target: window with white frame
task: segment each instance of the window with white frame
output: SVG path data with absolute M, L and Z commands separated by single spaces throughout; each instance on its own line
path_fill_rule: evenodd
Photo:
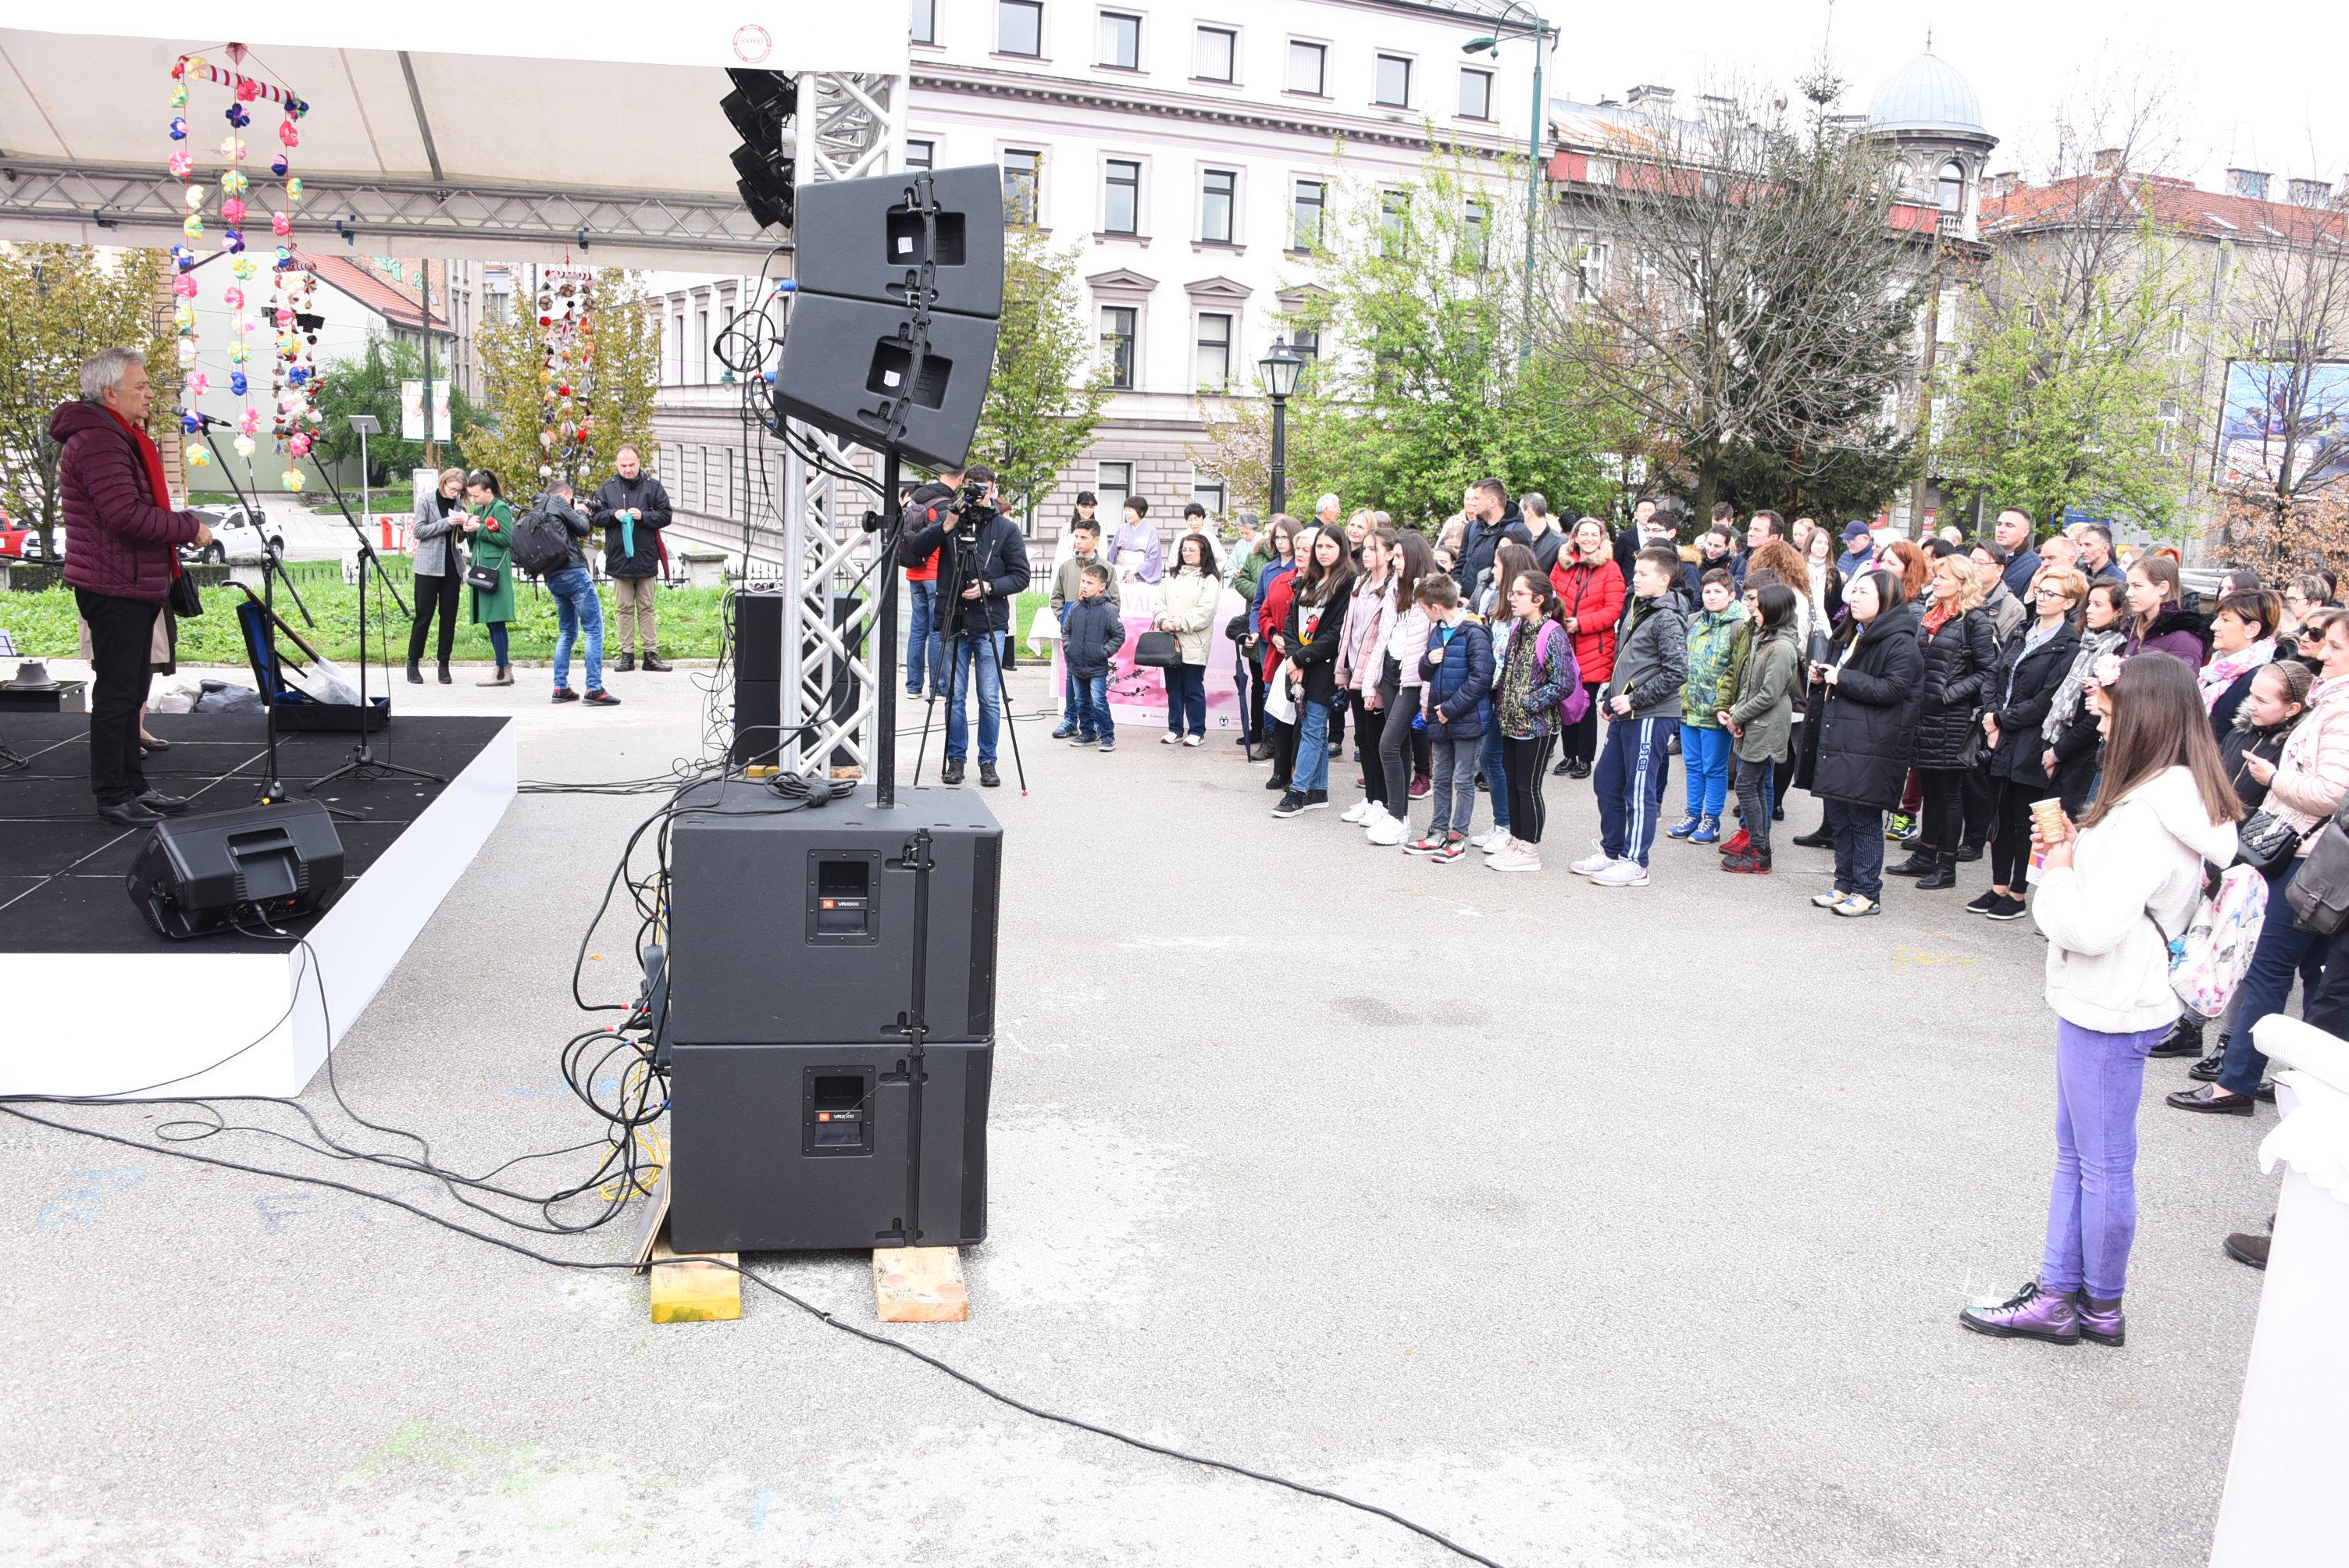
M 1191 499 L 1206 509 L 1210 520 L 1220 517 L 1225 511 L 1226 490 L 1222 480 L 1195 474 L 1191 489 Z
M 1233 316 L 1227 313 L 1204 312 L 1197 316 L 1195 356 L 1195 384 L 1203 392 L 1223 392 L 1229 387 L 1233 348 L 1232 335 Z
M 1492 119 L 1492 93 L 1493 73 L 1488 70 L 1464 67 L 1461 70 L 1457 112 L 1460 118 L 1485 120 Z
M 1199 238 L 1203 242 L 1234 243 L 1237 173 L 1232 170 L 1212 170 L 1203 171 Z
M 1460 259 L 1464 263 L 1472 264 L 1479 271 L 1488 270 L 1490 263 L 1490 217 L 1486 203 L 1471 199 L 1465 202 L 1463 214 L 1462 253 Z
M 1041 0 L 997 0 L 998 11 L 997 53 L 1033 57 L 1040 57 L 1042 6 Z
M 1135 357 L 1139 308 L 1131 306 L 1103 306 L 1101 313 L 1101 364 L 1108 374 L 1110 387 L 1114 389 L 1132 389 L 1135 384 Z
M 911 0 L 911 41 L 917 44 L 933 45 L 936 44 L 936 0 Z
M 696 313 L 696 330 L 697 356 L 694 380 L 698 384 L 705 384 L 711 380 L 710 332 L 709 311 L 706 308 L 698 308 Z
M 1142 165 L 1138 160 L 1112 159 L 1104 163 L 1103 232 L 1110 234 L 1134 235 L 1139 232 L 1139 198 Z
M 1315 96 L 1326 96 L 1326 65 L 1327 48 L 1326 45 L 1291 39 L 1288 51 L 1288 91 Z
M 1040 150 L 1007 149 L 1001 155 L 1001 173 L 1006 220 L 1022 223 L 1037 223 L 1040 209 Z
M 905 164 L 909 170 L 928 170 L 935 167 L 936 145 L 932 139 L 909 138 L 906 143 Z
M 1096 65 L 1108 67 L 1131 70 L 1139 69 L 1139 43 L 1142 22 L 1140 15 L 1103 10 L 1099 15 L 1099 39 Z
M 1374 102 L 1384 107 L 1409 108 L 1411 103 L 1410 94 L 1413 62 L 1408 57 L 1381 53 L 1375 57 Z
M 1380 250 L 1382 258 L 1395 259 L 1403 255 L 1406 246 L 1409 220 L 1409 194 L 1401 191 L 1390 191 L 1381 193 Z
M 1609 248 L 1607 242 L 1594 241 L 1585 243 L 1579 250 L 1576 261 L 1578 277 L 1577 302 L 1588 304 L 1599 299 L 1605 291 Z
M 1297 181 L 1293 187 L 1290 249 L 1301 252 L 1320 245 L 1328 198 L 1328 184 L 1316 181 Z
M 1236 80 L 1237 35 L 1235 30 L 1202 25 L 1195 32 L 1194 77 L 1200 80 L 1230 83 Z
M 1318 331 L 1302 327 L 1292 327 L 1288 335 L 1290 347 L 1309 364 L 1318 361 L 1320 356 L 1320 335 Z
M 1104 461 L 1097 463 L 1095 490 L 1098 501 L 1098 515 L 1110 521 L 1103 530 L 1113 527 L 1133 490 L 1133 463 L 1129 461 Z
M 2175 399 L 2162 398 L 2158 405 L 2159 428 L 2156 431 L 2155 449 L 2157 455 L 2166 456 L 2172 455 L 2177 449 L 2180 414 L 2179 405 Z
M 687 382 L 686 366 L 688 340 L 686 318 L 681 313 L 672 317 L 672 384 L 681 385 Z

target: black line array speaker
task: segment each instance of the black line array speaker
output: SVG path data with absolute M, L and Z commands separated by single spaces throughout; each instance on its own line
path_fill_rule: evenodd
M 243 923 L 282 920 L 314 913 L 344 880 L 344 850 L 328 810 L 316 799 L 296 800 L 168 818 L 148 830 L 125 880 L 128 892 L 156 933 L 171 939 L 188 939 L 229 931 Z
M 934 467 L 960 464 L 967 456 L 989 381 L 1002 303 L 1004 244 L 1000 170 L 985 165 L 813 184 L 801 188 L 795 233 L 795 292 L 772 396 L 777 412 L 873 448 L 894 446 L 918 462 Z

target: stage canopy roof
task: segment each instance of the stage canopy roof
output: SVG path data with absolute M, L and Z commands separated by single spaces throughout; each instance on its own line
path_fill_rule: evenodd
M 218 176 L 230 88 L 200 83 L 192 88 L 186 142 L 169 140 L 171 68 L 185 54 L 295 92 L 309 105 L 291 161 L 305 188 L 295 233 L 312 253 L 454 257 L 748 270 L 783 235 L 758 230 L 738 197 L 730 155 L 741 139 L 719 108 L 729 66 L 798 72 L 904 74 L 907 64 L 907 0 L 847 6 L 808 0 L 666 0 L 648 9 L 591 6 L 563 9 L 445 4 L 305 8 L 110 0 L 85 10 L 57 9 L 55 26 L 0 28 L 0 238 L 167 248 L 181 238 L 181 188 L 164 165 L 175 146 L 192 153 L 200 179 Z M 281 111 L 268 100 L 251 104 L 248 169 L 260 209 Z

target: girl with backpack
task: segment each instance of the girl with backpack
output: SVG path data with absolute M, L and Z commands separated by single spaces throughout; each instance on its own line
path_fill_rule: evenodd
M 510 686 L 513 685 L 507 625 L 515 618 L 515 593 L 510 557 L 515 522 L 512 509 L 502 500 L 499 479 L 492 470 L 477 469 L 467 477 L 467 510 L 461 526 L 469 541 L 471 565 L 466 574 L 471 592 L 471 621 L 487 627 L 496 664 L 494 674 L 477 682 L 481 686 Z
M 1588 702 L 1552 580 L 1537 567 L 1519 572 L 1507 587 L 1510 615 L 1497 629 L 1495 655 L 1494 723 L 1501 738 L 1503 769 L 1508 798 L 1509 825 L 1488 852 L 1487 867 L 1497 872 L 1539 872 L 1541 865 L 1538 850 L 1546 820 L 1542 786 L 1558 730 L 1578 720 Z
M 2033 915 L 2048 940 L 2045 994 L 2057 1017 L 2056 1170 L 2039 1277 L 2002 1304 L 1965 1308 L 1961 1325 L 1985 1335 L 2073 1344 L 2084 1336 L 2118 1346 L 2125 1334 L 2121 1300 L 2136 1220 L 2137 1115 L 2147 1054 L 2182 1010 L 2170 976 L 2169 934 L 2185 934 L 2201 903 L 2206 864 L 2226 865 L 2235 858 L 2240 807 L 2226 777 L 2190 666 L 2172 657 L 2127 659 L 2105 692 L 2106 760 L 2097 798 L 2076 827 L 2065 816 L 2054 834 L 2033 832 L 2044 853 Z
M 1737 790 L 1744 823 L 1721 863 L 1724 872 L 1746 874 L 1771 873 L 1772 776 L 1791 749 L 1795 693 L 1800 682 L 1803 651 L 1797 627 L 1799 597 L 1766 566 L 1749 572 L 1747 591 L 1755 614 L 1734 680 L 1735 697 L 1713 715 L 1733 743 Z

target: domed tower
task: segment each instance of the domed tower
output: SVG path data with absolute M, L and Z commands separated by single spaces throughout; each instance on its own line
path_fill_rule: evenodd
M 1986 160 L 1998 140 L 1983 125 L 1977 95 L 1963 76 L 1931 51 L 1930 35 L 1926 51 L 1894 73 L 1875 93 L 1867 112 L 1870 129 L 1890 139 L 1899 150 L 1906 186 L 1919 200 L 1939 208 L 1943 235 L 1975 240 L 1980 182 Z

